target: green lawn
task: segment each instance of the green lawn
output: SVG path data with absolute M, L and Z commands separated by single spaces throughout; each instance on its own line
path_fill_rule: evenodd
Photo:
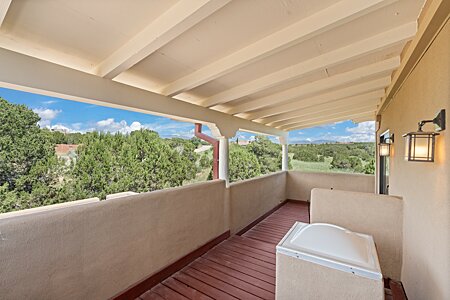
M 289 153 L 289 155 L 291 159 L 292 170 L 296 170 L 308 172 L 324 172 L 345 173 L 355 173 L 351 170 L 332 169 L 331 165 L 332 157 L 327 157 L 324 162 L 306 162 L 298 160 L 293 159 L 293 153 Z
M 291 170 L 295 170 L 307 172 L 319 172 L 342 173 L 356 173 L 352 170 L 348 169 L 334 169 L 331 167 L 332 157 L 326 157 L 324 162 L 307 162 L 293 159 L 294 154 L 289 152 L 290 162 L 292 166 Z M 211 170 L 211 167 L 208 167 L 197 174 L 196 178 L 184 182 L 183 185 L 190 184 L 197 182 L 202 182 L 206 181 L 209 174 Z M 209 151 L 201 155 L 210 155 L 212 159 L 212 153 L 213 152 Z M 367 162 L 363 162 L 363 164 Z

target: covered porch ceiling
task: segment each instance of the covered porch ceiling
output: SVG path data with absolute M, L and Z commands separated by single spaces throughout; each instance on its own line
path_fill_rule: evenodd
M 356 122 L 375 120 L 376 114 L 391 85 L 396 71 L 402 64 L 405 47 L 417 32 L 417 21 L 426 0 L 291 0 L 152 0 L 125 1 L 121 0 L 42 0 L 0 0 L 0 86 L 14 88 L 76 100 L 168 116 L 178 119 L 221 125 L 231 132 L 236 129 L 285 136 L 287 131 L 350 119 Z

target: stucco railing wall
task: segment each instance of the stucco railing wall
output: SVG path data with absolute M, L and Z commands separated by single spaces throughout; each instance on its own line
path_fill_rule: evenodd
M 372 235 L 376 244 L 381 268 L 384 276 L 399 280 L 402 266 L 402 247 L 403 225 L 403 200 L 398 197 L 383 195 L 377 195 L 373 193 L 365 193 L 323 189 L 313 189 L 311 196 L 311 206 L 310 211 L 311 223 L 319 223 L 321 222 L 334 224 L 356 232 Z
M 229 189 L 230 213 L 230 229 L 232 234 L 237 232 L 278 205 L 286 199 L 286 172 L 283 171 L 263 176 L 230 184 Z
M 86 201 L 78 206 L 76 201 L 65 207 L 40 209 L 34 212 L 29 211 L 0 215 L 0 299 L 106 299 L 134 284 L 149 275 L 156 272 L 228 230 L 227 221 L 225 217 L 225 181 L 213 181 L 179 188 L 158 191 L 103 201 Z
M 101 201 L 95 198 L 0 215 L 0 287 L 2 299 L 32 298 L 59 299 L 104 299 L 110 297 L 163 268 L 228 230 L 236 233 L 287 199 L 308 200 L 311 189 L 318 187 L 366 191 L 373 187 L 373 177 L 361 175 L 304 173 L 291 171 L 276 173 L 230 184 L 229 188 L 225 188 L 225 182 L 220 180 Z
M 309 201 L 310 199 L 311 190 L 315 188 L 321 188 L 370 193 L 375 193 L 375 176 L 371 175 L 340 173 L 320 173 L 296 171 L 290 171 L 287 173 L 286 184 L 286 195 L 287 199 Z

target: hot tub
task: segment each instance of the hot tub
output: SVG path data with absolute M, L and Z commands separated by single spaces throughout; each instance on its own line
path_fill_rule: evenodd
M 384 291 L 382 275 L 374 242 L 372 236 L 353 232 L 335 225 L 322 223 L 308 224 L 297 222 L 280 242 L 277 246 L 277 299 L 384 299 Z

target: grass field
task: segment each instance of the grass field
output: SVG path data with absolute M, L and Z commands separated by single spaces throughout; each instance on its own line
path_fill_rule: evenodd
M 290 162 L 292 166 L 291 170 L 294 170 L 308 172 L 320 172 L 343 173 L 354 173 L 354 171 L 349 169 L 334 169 L 331 167 L 332 157 L 327 157 L 324 162 L 307 162 L 293 159 L 294 154 L 289 152 Z M 184 182 L 183 185 L 192 184 L 192 183 L 201 182 L 207 181 L 208 176 L 211 170 L 211 166 L 202 170 L 201 172 L 197 174 L 195 178 Z M 201 155 L 209 155 L 212 159 L 212 151 L 207 151 L 209 152 L 201 153 Z
M 290 153 L 289 155 L 291 159 L 292 170 L 296 170 L 308 172 L 324 172 L 345 173 L 355 173 L 351 170 L 333 169 L 331 166 L 332 157 L 326 157 L 324 162 L 306 162 L 298 160 L 294 160 L 293 157 L 294 153 Z

